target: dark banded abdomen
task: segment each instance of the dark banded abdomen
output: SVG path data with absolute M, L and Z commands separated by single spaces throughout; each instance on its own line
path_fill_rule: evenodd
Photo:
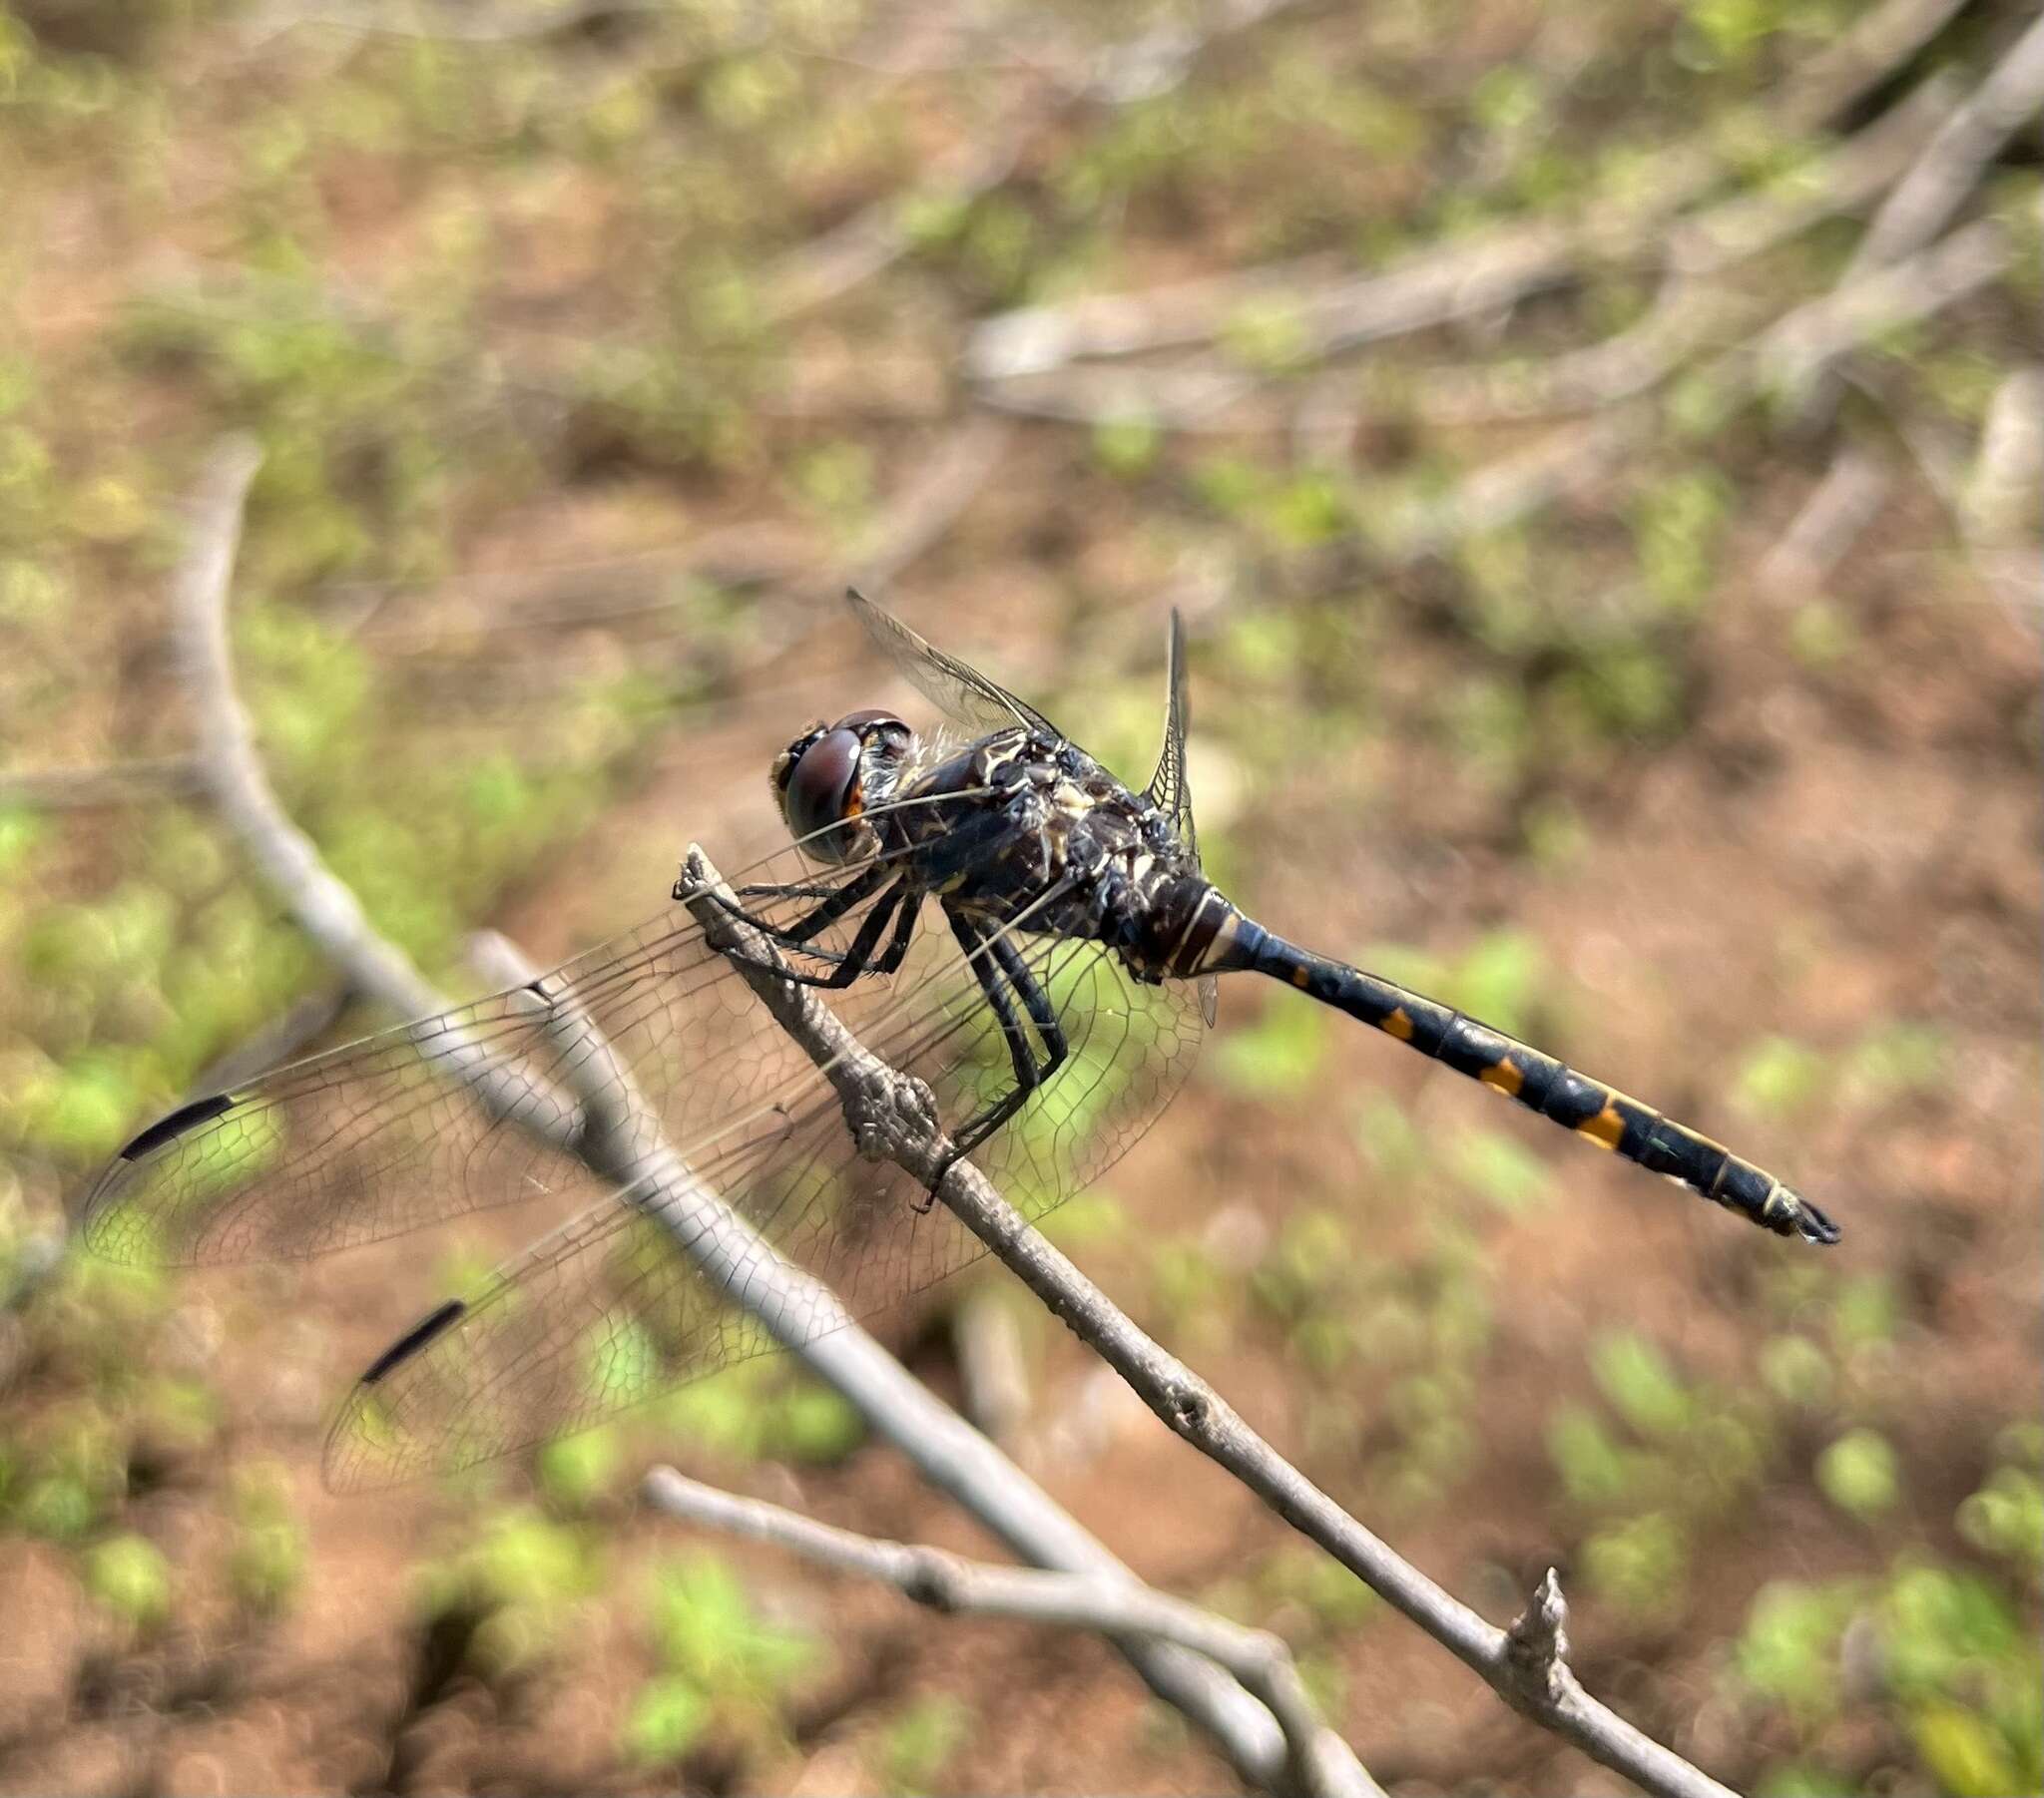
M 1838 1240 L 1839 1231 L 1823 1212 L 1762 1169 L 1701 1134 L 1555 1059 L 1441 1004 L 1375 976 L 1296 947 L 1235 913 L 1220 933 L 1208 967 L 1248 968 L 1278 978 L 1406 1044 L 1581 1135 L 1780 1234 L 1825 1244 Z

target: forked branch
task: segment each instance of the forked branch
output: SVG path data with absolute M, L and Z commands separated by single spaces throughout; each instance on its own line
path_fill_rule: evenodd
M 699 847 L 686 856 L 683 896 L 712 944 L 729 955 L 775 1022 L 829 1080 L 844 1109 L 846 1124 L 867 1159 L 890 1161 L 924 1185 L 1059 1317 L 1112 1366 L 1162 1420 L 1477 1672 L 1512 1706 L 1659 1798 L 1728 1798 L 1727 1789 L 1588 1695 L 1566 1662 L 1559 1587 L 1550 1573 L 1527 1615 L 1509 1631 L 1498 1629 L 1385 1545 L 1262 1439 L 1207 1383 L 1148 1336 L 1015 1210 L 969 1160 L 953 1160 L 928 1088 L 876 1058 L 813 991 L 767 971 L 781 965 L 772 945 L 743 920 L 725 882 Z
M 734 1214 L 708 1231 L 697 1220 L 718 1202 L 670 1145 L 618 1113 L 632 1102 L 603 1045 L 584 1043 L 589 1059 L 570 1104 L 535 1104 L 530 1081 L 512 1078 L 481 1052 L 459 1059 L 456 1072 L 482 1105 L 643 1196 L 642 1207 L 655 1222 L 676 1226 L 677 1242 L 715 1280 L 717 1255 L 744 1272 L 744 1302 L 821 1379 L 846 1398 L 867 1425 L 1020 1557 L 1042 1568 L 1140 1588 L 1129 1570 L 972 1426 L 936 1398 L 839 1309 L 818 1334 L 819 1311 L 837 1301 L 799 1270 L 731 1252 L 743 1224 Z M 205 792 L 290 915 L 355 990 L 408 1017 L 443 1011 L 449 1002 L 369 923 L 353 893 L 326 868 L 311 840 L 292 824 L 268 785 L 233 677 L 226 619 L 246 496 L 260 456 L 248 440 L 232 439 L 216 450 L 201 478 L 174 587 L 174 626 L 183 673 L 197 712 L 199 777 Z M 1210 1734 L 1246 1781 L 1280 1792 L 1292 1785 L 1293 1750 L 1274 1714 L 1215 1661 L 1154 1635 L 1128 1634 L 1113 1639 L 1151 1688 Z M 1321 1758 L 1340 1775 L 1325 1789 L 1364 1794 L 1374 1788 L 1344 1747 Z M 563 1018 L 561 1029 L 595 1033 L 587 1019 Z

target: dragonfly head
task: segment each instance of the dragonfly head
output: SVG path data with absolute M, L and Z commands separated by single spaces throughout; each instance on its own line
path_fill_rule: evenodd
M 772 764 L 771 781 L 774 797 L 788 829 L 804 853 L 819 861 L 848 864 L 876 849 L 878 839 L 863 814 L 890 797 L 902 771 L 914 753 L 916 737 L 907 724 L 889 710 L 869 709 L 851 712 L 832 724 L 815 723 L 790 743 Z

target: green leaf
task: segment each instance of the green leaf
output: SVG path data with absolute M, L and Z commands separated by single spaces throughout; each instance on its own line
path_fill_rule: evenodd
M 1917 1708 L 1909 1718 L 1909 1732 L 1917 1753 L 1942 1790 L 1958 1798 L 1998 1798 L 2035 1788 L 2007 1751 L 1998 1731 L 1978 1714 L 1951 1702 L 1937 1702 Z
M 1899 1498 L 1899 1477 L 1895 1454 L 1886 1440 L 1875 1432 L 1864 1428 L 1851 1431 L 1831 1444 L 1819 1456 L 1814 1470 L 1819 1488 L 1834 1506 L 1865 1523 L 1892 1509 Z
M 1590 1356 L 1593 1375 L 1605 1397 L 1636 1431 L 1645 1436 L 1663 1438 L 1678 1435 L 1692 1423 L 1695 1409 L 1687 1387 L 1657 1346 L 1635 1332 L 1608 1332 L 1597 1340 Z
M 132 1623 L 146 1627 L 163 1621 L 170 1613 L 172 1598 L 171 1567 L 160 1549 L 139 1535 L 121 1535 L 95 1546 L 86 1557 L 84 1571 L 85 1586 L 93 1598 Z
M 657 1675 L 641 1686 L 632 1703 L 624 1729 L 625 1751 L 636 1763 L 649 1766 L 670 1764 L 684 1757 L 694 1747 L 712 1721 L 712 1701 L 684 1676 Z
M 1211 1065 L 1222 1081 L 1241 1093 L 1262 1099 L 1298 1098 L 1303 1087 L 1318 1073 L 1330 1037 L 1324 1009 L 1307 1004 L 1288 1004 L 1275 1001 L 1267 1004 L 1255 1025 L 1225 1034 L 1216 1045 Z

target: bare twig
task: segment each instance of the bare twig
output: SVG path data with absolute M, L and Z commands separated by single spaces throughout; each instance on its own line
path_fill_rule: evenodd
M 1793 75 L 1779 116 L 1790 132 L 1805 131 L 1824 124 L 1884 83 L 1930 42 L 1963 5 L 1965 0 L 1886 0 L 1862 15 L 1836 40 Z
M 1790 522 L 1788 528 L 1761 562 L 1758 576 L 1765 587 L 1794 592 L 1819 586 L 1876 515 L 1893 481 L 1886 459 L 1856 445 L 1848 445 L 1836 458 Z
M 910 222 L 916 201 L 962 209 L 1000 185 L 1014 170 L 1031 141 L 1074 108 L 1089 101 L 1114 106 L 1156 97 L 1183 83 L 1201 52 L 1214 40 L 1237 33 L 1296 0 L 1226 0 L 1202 32 L 1167 24 L 1107 47 L 1072 47 L 1026 66 L 1049 83 L 1051 95 L 1027 94 L 998 124 L 980 125 L 942 159 L 913 197 L 892 192 L 827 232 L 790 251 L 766 274 L 764 310 L 770 321 L 781 322 L 816 308 L 897 261 L 913 243 Z
M 281 0 L 256 12 L 242 28 L 252 44 L 302 27 L 329 28 L 366 36 L 412 37 L 480 45 L 511 42 L 563 32 L 595 20 L 631 13 L 665 11 L 665 0 L 543 0 L 489 4 L 437 4 L 430 0 L 407 0 L 404 5 L 358 0 Z
M 1377 1793 L 1319 1717 L 1285 1643 L 1267 1631 L 1247 1628 L 1147 1586 L 1083 1575 L 979 1564 L 933 1548 L 875 1539 L 823 1525 L 782 1508 L 724 1492 L 662 1468 L 651 1471 L 643 1487 L 648 1501 L 671 1516 L 792 1551 L 823 1567 L 890 1583 L 911 1600 L 943 1612 L 1005 1618 L 1119 1636 L 1142 1635 L 1174 1643 L 1224 1665 L 1279 1719 L 1291 1751 L 1293 1783 L 1304 1794 Z
M 2013 257 L 2006 231 L 1993 221 L 1963 227 L 1923 253 L 1793 309 L 1753 340 L 1722 352 L 1695 372 L 1695 381 L 1712 404 L 1731 410 L 1770 388 L 1791 386 L 1846 348 L 1952 303 L 2005 273 Z M 1480 467 L 1445 493 L 1385 504 L 1371 521 L 1368 540 L 1378 553 L 1395 564 L 1435 553 L 1471 535 L 1512 525 L 1601 478 L 1631 449 L 1652 437 L 1660 422 L 1655 404 L 1647 398 L 1612 407 L 1592 419 L 1561 429 L 1532 446 Z
M 2012 134 L 2044 106 L 2044 15 L 2040 15 L 2010 48 L 1971 96 L 1957 107 L 1890 194 L 1856 249 L 1848 276 L 1914 253 L 1943 230 Z
M 928 472 L 906 486 L 852 552 L 851 585 L 883 588 L 938 543 L 972 500 L 990 481 L 1013 437 L 1012 428 L 999 419 L 969 416 L 953 429 L 927 459 Z
M 243 500 L 258 459 L 253 444 L 234 438 L 216 452 L 199 483 L 187 555 L 177 573 L 174 595 L 183 659 L 200 719 L 205 785 L 218 810 L 300 926 L 356 988 L 410 1017 L 440 1012 L 447 1003 L 392 945 L 375 935 L 350 891 L 329 872 L 267 788 L 233 682 L 225 612 L 241 525 Z M 791 1345 L 810 1370 L 845 1397 L 867 1424 L 1019 1556 L 1041 1567 L 1129 1580 L 1129 1571 L 982 1436 L 913 1379 L 863 1331 L 847 1319 Z M 610 1178 L 641 1180 L 649 1216 L 690 1219 L 683 1246 L 697 1245 L 705 1268 L 736 1253 L 744 1226 L 731 1214 L 707 1230 L 697 1226 L 715 1200 L 657 1135 L 635 1134 L 624 1079 L 583 1079 L 579 1095 L 540 1094 L 528 1074 L 505 1068 L 473 1045 L 471 1054 L 441 1060 L 486 1108 L 538 1133 Z M 1274 1789 L 1286 1777 L 1289 1751 L 1271 1711 L 1212 1663 L 1169 1644 L 1133 1639 L 1123 1651 L 1154 1690 L 1209 1732 L 1247 1780 Z M 766 1326 L 810 1333 L 834 1298 L 797 1270 L 749 1258 L 745 1295 L 760 1300 Z M 583 1046 L 594 1057 L 610 1053 L 593 1032 Z
M 1877 267 L 1780 319 L 1749 348 L 1733 352 L 1727 361 L 1750 360 L 1755 384 L 1790 388 L 1808 385 L 1840 354 L 1891 328 L 1930 315 L 2001 277 L 2011 267 L 2014 253 L 2007 230 L 1995 220 L 1982 220 L 1958 229 L 1906 261 Z
M 967 370 L 981 378 L 975 397 L 1001 410 L 1089 423 L 1135 416 L 1180 431 L 1256 428 L 1233 407 L 1271 384 L 1266 378 L 1209 358 L 1163 367 L 1100 366 L 1095 360 L 1211 337 L 1223 327 L 1214 311 L 1273 295 L 1287 306 L 1306 362 L 1375 340 L 1495 311 L 1544 285 L 1574 277 L 1582 260 L 1666 267 L 1669 277 L 1662 300 L 1639 322 L 1610 339 L 1530 365 L 1423 370 L 1396 384 L 1411 410 L 1433 422 L 1470 422 L 1596 409 L 1648 390 L 1750 317 L 1756 309 L 1752 296 L 1705 286 L 1701 282 L 1831 216 L 1867 204 L 1916 156 L 1951 96 L 1950 83 L 1934 77 L 1845 143 L 1764 194 L 1737 196 L 1667 225 L 1673 196 L 1656 181 L 1640 184 L 1648 197 L 1630 210 L 1508 226 L 1410 259 L 1401 267 L 1336 286 L 1325 282 L 1286 294 L 1286 276 L 1304 273 L 1302 264 L 1006 314 L 982 326 L 966 349 Z M 1313 386 L 1323 424 L 1364 403 L 1359 396 L 1343 405 L 1331 375 Z
M 120 805 L 160 795 L 188 791 L 197 783 L 198 771 L 191 756 L 165 756 L 74 768 L 30 768 L 0 772 L 0 801 L 45 808 Z
M 2044 15 L 2040 15 L 1963 104 L 1957 106 L 1893 189 L 1862 237 L 1840 279 L 1841 287 L 1861 283 L 1870 272 L 1915 255 L 1944 229 L 1979 183 L 1985 168 L 2016 130 L 2044 105 Z M 1839 387 L 1829 366 L 1842 349 L 1813 360 L 1798 373 L 1802 388 L 1799 424 L 1808 433 L 1833 410 Z
M 2035 534 L 2044 514 L 2044 364 L 2033 363 L 2004 377 L 1990 401 L 1974 463 L 1966 479 L 1961 507 L 1972 537 L 1983 545 L 2005 545 Z
M 969 1161 L 948 1162 L 949 1146 L 926 1088 L 879 1062 L 813 993 L 766 970 L 779 965 L 773 947 L 741 920 L 720 875 L 694 846 L 686 857 L 687 902 L 712 945 L 732 954 L 757 999 L 831 1082 L 862 1154 L 894 1163 L 935 1192 L 938 1198 L 1065 1323 L 1107 1361 L 1169 1427 L 1231 1474 L 1474 1670 L 1514 1707 L 1660 1798 L 1725 1798 L 1725 1788 L 1586 1694 L 1566 1664 L 1554 1656 L 1537 1690 L 1513 1655 L 1513 1640 L 1396 1554 L 1283 1459 L 1200 1378 L 1138 1329 L 1083 1273 L 1024 1220 Z

